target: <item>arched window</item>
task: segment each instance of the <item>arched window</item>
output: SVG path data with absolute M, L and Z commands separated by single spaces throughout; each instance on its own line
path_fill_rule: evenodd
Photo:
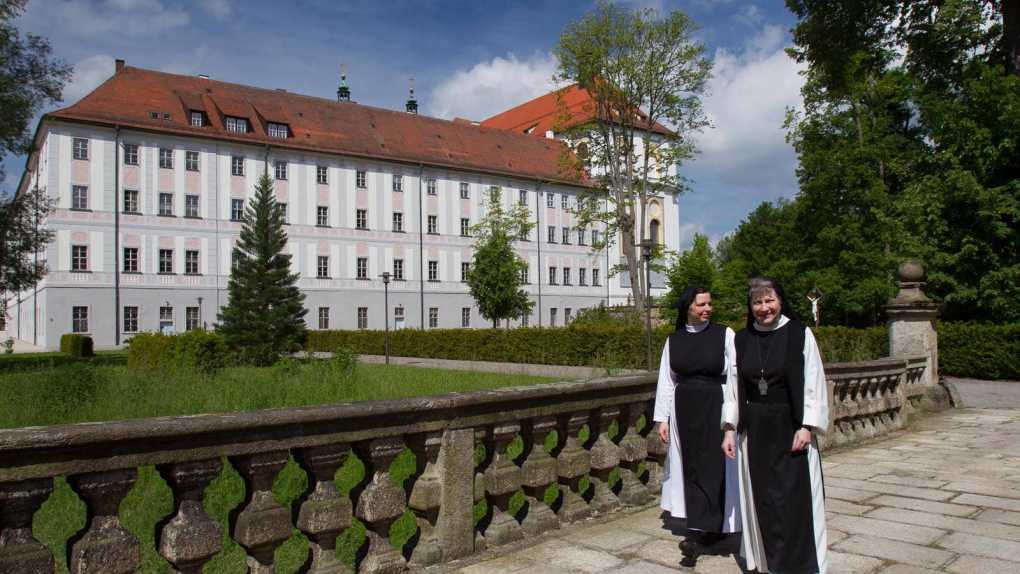
M 656 219 L 651 219 L 649 226 L 650 238 L 653 243 L 659 243 L 660 239 L 659 233 L 660 225 L 659 221 Z

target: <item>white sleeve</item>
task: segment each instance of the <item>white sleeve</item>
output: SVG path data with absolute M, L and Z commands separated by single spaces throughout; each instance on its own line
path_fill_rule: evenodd
M 669 351 L 669 338 L 667 337 L 662 353 L 660 364 L 653 418 L 654 422 L 667 422 L 674 412 L 673 407 L 673 402 L 675 382 L 670 366 Z
M 805 328 L 805 340 L 803 352 L 804 358 L 804 404 L 802 425 L 812 427 L 817 433 L 825 433 L 827 429 L 829 416 L 828 411 L 827 385 L 822 361 L 817 343 L 810 328 Z
M 737 386 L 739 382 L 737 370 L 735 343 L 735 332 L 727 326 L 725 338 L 725 366 L 724 370 L 725 380 L 723 391 L 723 405 L 721 411 L 721 426 L 729 425 L 736 428 L 738 415 L 738 391 Z

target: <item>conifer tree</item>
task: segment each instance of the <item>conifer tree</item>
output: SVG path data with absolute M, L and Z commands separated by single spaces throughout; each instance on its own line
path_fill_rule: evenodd
M 228 304 L 219 314 L 220 330 L 243 362 L 256 365 L 268 365 L 273 363 L 284 353 L 298 350 L 306 334 L 304 296 L 297 287 L 298 274 L 290 272 L 291 255 L 285 252 L 287 236 L 283 228 L 283 208 L 276 202 L 272 183 L 264 173 L 257 182 L 255 197 L 247 209 L 239 240 L 235 247 L 232 270 L 228 286 Z

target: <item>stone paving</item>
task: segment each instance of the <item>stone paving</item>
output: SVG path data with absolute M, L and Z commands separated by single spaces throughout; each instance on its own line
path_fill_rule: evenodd
M 1020 408 L 965 408 L 928 416 L 907 430 L 861 447 L 823 454 L 827 501 L 830 573 L 928 574 L 933 573 L 1020 573 Z M 659 509 L 655 506 L 563 528 L 537 545 L 532 541 L 484 553 L 470 562 L 448 564 L 442 571 L 464 574 L 514 573 L 519 574 L 653 574 L 680 571 L 704 573 L 742 573 L 733 539 L 720 544 L 721 555 L 701 557 L 695 569 L 679 567 L 678 537 L 663 527 Z

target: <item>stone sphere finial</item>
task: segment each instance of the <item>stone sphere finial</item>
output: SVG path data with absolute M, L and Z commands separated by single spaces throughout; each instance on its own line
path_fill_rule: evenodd
M 926 273 L 923 265 L 919 259 L 905 259 L 900 265 L 898 269 L 898 278 L 901 283 L 920 283 L 924 281 Z

